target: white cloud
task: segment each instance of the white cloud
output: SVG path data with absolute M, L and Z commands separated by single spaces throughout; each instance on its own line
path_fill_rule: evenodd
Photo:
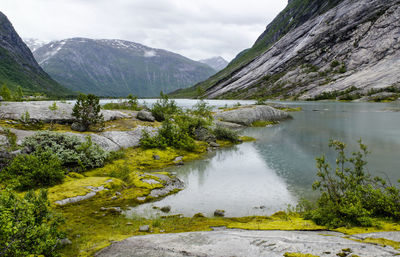
M 144 53 L 144 57 L 149 57 L 147 58 L 154 57 L 157 55 L 155 51 L 153 50 L 149 50 L 151 51 L 145 51 Z
M 251 46 L 267 25 L 287 4 L 287 0 L 249 0 L 245 1 L 231 0 L 112 0 L 2 0 L 0 5 L 1 9 L 9 18 L 21 37 L 39 38 L 45 40 L 53 40 L 73 37 L 110 38 L 122 39 L 144 44 L 153 47 L 173 51 L 193 59 L 200 59 L 218 55 L 230 60 L 242 50 Z

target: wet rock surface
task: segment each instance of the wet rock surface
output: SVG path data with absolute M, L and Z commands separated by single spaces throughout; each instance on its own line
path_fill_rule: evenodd
M 276 257 L 282 257 L 286 252 L 305 253 L 319 256 L 334 257 L 348 247 L 352 255 L 375 257 L 393 256 L 399 254 L 400 252 L 388 246 L 384 247 L 372 244 L 358 242 L 344 238 L 344 234 L 326 231 L 254 231 L 219 229 L 216 231 L 182 233 L 176 234 L 149 235 L 132 237 L 120 242 L 114 243 L 110 246 L 96 253 L 96 257 L 127 256 L 133 257 L 138 256 L 166 256 L 170 257 L 191 256 L 202 256 L 206 257 L 210 256 L 230 256 L 257 257 L 261 256 Z M 397 236 L 400 232 L 394 232 Z M 379 237 L 383 236 L 379 233 Z
M 226 111 L 221 112 L 215 115 L 215 118 L 225 122 L 233 123 L 242 125 L 246 126 L 250 126 L 253 122 L 258 121 L 279 121 L 291 118 L 291 117 L 288 113 L 274 108 L 270 106 L 262 105 L 255 106 L 247 106 L 240 108 L 232 110 Z

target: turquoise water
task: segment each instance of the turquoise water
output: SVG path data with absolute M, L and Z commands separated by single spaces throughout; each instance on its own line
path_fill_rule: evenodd
M 335 156 L 328 146 L 329 139 L 338 139 L 347 143 L 349 150 L 357 150 L 357 141 L 361 138 L 371 151 L 368 160 L 368 169 L 371 174 L 389 178 L 393 183 L 400 179 L 400 112 L 392 111 L 400 109 L 400 103 L 350 103 L 328 102 L 288 102 L 284 104 L 303 107 L 303 111 L 292 113 L 294 119 L 282 123 L 273 127 L 245 129 L 242 134 L 257 138 L 256 142 L 246 143 L 230 148 L 218 150 L 203 160 L 196 161 L 171 170 L 185 183 L 185 189 L 158 202 L 147 204 L 129 210 L 129 215 L 152 216 L 160 214 L 151 207 L 170 205 L 172 209 L 171 214 L 182 214 L 188 217 L 200 212 L 210 216 L 217 209 L 224 209 L 227 216 L 267 215 L 279 210 L 286 209 L 288 204 L 295 205 L 299 197 L 311 197 L 316 194 L 311 190 L 311 186 L 316 177 L 315 158 L 325 153 L 330 161 L 334 161 Z M 181 100 L 178 104 L 186 107 L 195 102 L 192 100 Z M 238 101 L 225 102 L 219 101 L 220 106 L 233 104 Z

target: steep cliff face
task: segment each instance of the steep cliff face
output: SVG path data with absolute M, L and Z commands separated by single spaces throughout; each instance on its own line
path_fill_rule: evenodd
M 22 87 L 25 92 L 42 92 L 51 95 L 63 95 L 71 93 L 70 91 L 64 88 L 55 81 L 51 79 L 49 75 L 44 72 L 35 60 L 31 52 L 16 32 L 8 19 L 4 14 L 0 12 L 0 84 L 5 84 L 12 89 L 15 89 L 18 85 Z
M 379 91 L 397 91 L 400 83 L 400 11 L 400 0 L 389 1 L 385 0 L 345 0 L 325 13 L 312 17 L 301 25 L 286 34 L 270 48 L 251 62 L 238 69 L 233 73 L 207 88 L 206 95 L 211 98 L 223 97 L 234 98 L 257 98 L 261 97 L 274 98 L 319 99 L 341 97 L 352 99 L 358 98 Z
M 84 38 L 74 38 L 51 42 L 34 51 L 35 58 L 43 68 L 47 72 L 56 80 L 71 89 L 86 93 L 94 93 L 101 96 L 126 96 L 131 93 L 140 96 L 157 96 L 161 91 L 170 92 L 178 88 L 191 86 L 215 73 L 212 68 L 204 64 L 189 59 L 177 54 L 160 49 L 156 49 L 132 42 L 121 40 L 96 40 Z
M 296 29 L 310 19 L 324 13 L 325 12 L 344 0 L 290 0 L 286 8 L 267 26 L 265 31 L 260 36 L 251 48 L 244 50 L 237 55 L 235 59 L 231 61 L 227 67 L 208 79 L 200 83 L 193 88 L 185 89 L 173 93 L 174 96 L 191 97 L 197 96 L 196 92 L 205 90 L 229 78 L 243 67 L 248 64 L 270 48 L 275 43 L 290 31 Z M 203 90 L 197 90 L 200 86 Z

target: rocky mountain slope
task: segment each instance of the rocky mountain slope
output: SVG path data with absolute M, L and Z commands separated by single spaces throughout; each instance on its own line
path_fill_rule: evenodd
M 96 40 L 84 38 L 73 38 L 64 40 L 51 42 L 34 51 L 35 58 L 43 68 L 47 72 L 56 80 L 71 89 L 86 93 L 94 93 L 101 96 L 126 96 L 131 93 L 140 96 L 157 96 L 161 91 L 170 92 L 178 88 L 191 86 L 207 78 L 216 72 L 208 66 L 174 53 L 159 49 L 152 48 L 132 42 L 120 40 Z
M 227 74 L 200 84 L 206 91 L 205 96 L 212 98 L 280 98 L 305 99 L 330 99 L 335 98 L 351 100 L 388 91 L 388 96 L 399 92 L 400 76 L 399 70 L 400 66 L 400 0 L 389 1 L 383 0 L 345 0 L 332 3 L 327 11 L 316 12 L 296 27 L 290 29 L 283 35 L 278 33 L 277 41 L 251 61 L 229 72 L 228 68 L 220 72 Z M 276 18 L 254 45 L 268 45 L 267 40 L 268 29 L 277 25 Z M 317 1 L 309 1 L 291 0 L 288 7 L 298 2 L 298 8 L 304 8 Z M 289 17 L 290 11 L 283 11 Z
M 206 59 L 199 60 L 199 62 L 206 64 L 211 67 L 218 72 L 219 71 L 225 68 L 228 64 L 228 62 L 223 58 L 219 56 L 215 57 L 214 57 Z
M 23 90 L 27 93 L 41 92 L 50 95 L 63 95 L 72 94 L 72 92 L 63 87 L 42 70 L 34 58 L 31 52 L 19 36 L 6 16 L 0 12 L 0 85 L 5 84 L 12 90 L 16 90 L 17 86 L 21 86 Z

